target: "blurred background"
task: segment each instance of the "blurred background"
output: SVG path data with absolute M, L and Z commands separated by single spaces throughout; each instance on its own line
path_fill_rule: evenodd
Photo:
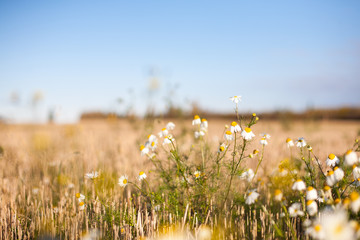
M 87 117 L 102 117 L 111 114 L 119 116 L 142 116 L 149 114 L 171 116 L 191 114 L 198 111 L 216 114 L 232 114 L 234 105 L 229 100 L 230 96 L 241 95 L 243 99 L 239 106 L 241 112 L 261 112 L 270 115 L 281 112 L 300 115 L 312 111 L 330 117 L 360 119 L 360 2 L 356 0 L 342 1 L 200 1 L 160 1 L 0 1 L 0 120 L 7 123 L 73 123 Z

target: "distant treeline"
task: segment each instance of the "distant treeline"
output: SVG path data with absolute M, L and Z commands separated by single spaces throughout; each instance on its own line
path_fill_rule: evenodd
M 348 107 L 341 107 L 343 108 L 325 109 L 309 109 L 303 112 L 295 112 L 287 110 L 269 112 L 257 113 L 257 115 L 262 119 L 277 120 L 282 120 L 286 119 L 291 120 L 300 120 L 304 119 L 317 120 L 360 120 L 360 108 Z M 193 118 L 194 114 L 199 114 L 203 118 L 207 118 L 212 119 L 216 118 L 229 119 L 233 119 L 235 114 L 231 113 L 223 114 L 208 112 L 197 109 L 196 113 L 192 111 L 185 114 L 183 111 L 169 111 L 163 114 L 153 114 L 149 113 L 144 117 L 165 118 Z M 114 113 L 98 112 L 86 112 L 81 115 L 80 120 L 97 120 L 102 119 L 133 118 L 138 116 L 132 115 L 118 115 Z M 245 113 L 241 115 L 245 117 L 250 117 L 253 113 Z

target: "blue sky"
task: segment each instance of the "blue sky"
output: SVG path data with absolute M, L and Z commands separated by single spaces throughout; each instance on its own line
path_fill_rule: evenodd
M 164 109 L 169 98 L 176 105 L 189 109 L 194 101 L 204 109 L 219 112 L 230 112 L 233 107 L 228 97 L 235 95 L 243 95 L 243 101 L 239 107 L 244 111 L 269 111 L 279 109 L 303 110 L 309 107 L 360 106 L 360 1 L 174 1 L 160 1 L 0 1 L 0 116 L 16 122 L 44 121 L 50 108 L 56 110 L 59 122 L 75 122 L 81 112 L 91 110 L 118 111 L 123 112 L 131 106 L 137 113 L 143 113 L 151 102 L 160 111 Z M 42 91 L 44 98 L 35 109 L 31 107 L 31 98 L 35 91 Z M 148 88 L 151 77 L 157 77 L 160 87 L 150 95 Z M 17 104 L 11 103 L 10 97 L 15 91 L 20 98 Z M 117 104 L 118 97 L 123 99 L 122 104 Z

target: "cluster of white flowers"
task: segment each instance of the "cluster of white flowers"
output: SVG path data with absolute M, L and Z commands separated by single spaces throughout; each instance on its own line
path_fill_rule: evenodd
M 202 119 L 198 116 L 200 115 L 195 115 L 193 120 L 192 123 L 193 126 L 198 126 L 198 127 L 194 133 L 194 137 L 197 139 L 201 137 L 205 136 L 208 130 L 208 121 L 204 118 Z

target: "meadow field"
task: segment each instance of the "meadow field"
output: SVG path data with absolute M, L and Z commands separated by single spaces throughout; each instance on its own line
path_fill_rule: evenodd
M 359 237 L 359 210 L 357 180 L 353 175 L 353 166 L 359 163 L 358 155 L 351 165 L 346 163 L 347 151 L 352 149 L 354 153 L 359 150 L 356 140 L 359 136 L 360 126 L 359 121 L 322 121 L 300 120 L 288 122 L 264 120 L 255 115 L 250 119 L 240 119 L 235 114 L 233 119 L 209 119 L 199 122 L 195 119 L 111 119 L 104 121 L 84 121 L 71 125 L 0 125 L 0 239 L 34 239 L 42 237 L 61 239 L 306 239 L 355 239 Z M 330 176 L 333 171 L 337 174 L 338 167 L 345 170 L 345 176 L 331 182 Z M 331 153 L 340 160 L 333 165 L 328 164 Z M 328 223 L 333 215 L 343 222 Z M 302 136 L 307 145 L 297 147 Z M 245 134 L 251 129 L 255 136 L 250 138 Z M 287 138 L 291 138 L 295 146 L 288 146 Z M 312 188 L 316 190 L 316 197 L 310 197 Z M 302 180 L 306 187 L 295 185 Z M 238 124 L 241 130 L 233 128 Z M 330 226 L 335 232 L 329 233 Z M 321 217 L 326 215 L 327 222 Z

